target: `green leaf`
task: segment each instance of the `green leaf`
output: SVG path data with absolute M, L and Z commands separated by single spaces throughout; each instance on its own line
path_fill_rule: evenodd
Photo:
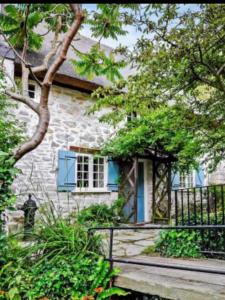
M 104 299 L 108 299 L 110 297 L 114 295 L 121 296 L 125 296 L 131 293 L 127 292 L 125 292 L 125 291 L 121 289 L 116 287 L 113 287 L 107 290 L 105 290 L 98 295 L 96 299 L 100 300 Z

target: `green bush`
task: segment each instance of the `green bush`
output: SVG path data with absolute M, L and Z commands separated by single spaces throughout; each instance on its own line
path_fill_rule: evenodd
M 178 224 L 189 225 L 187 224 L 194 225 L 203 225 L 201 224 L 207 225 L 208 223 L 208 217 L 209 219 L 209 224 L 214 225 L 212 224 L 223 225 L 223 212 L 221 211 L 217 211 L 217 220 L 215 220 L 216 217 L 214 212 L 210 212 L 209 215 L 205 212 L 204 212 L 201 217 L 201 213 L 197 210 L 196 215 L 192 212 L 190 213 L 189 218 L 188 220 L 188 218 L 187 211 L 185 214 L 182 221 L 182 217 L 179 217 L 178 220 Z
M 200 246 L 201 239 L 198 233 L 194 232 L 195 231 L 179 230 L 165 230 L 160 232 L 160 236 L 156 243 L 156 251 L 160 253 L 162 256 L 171 257 L 201 257 Z
M 119 223 L 126 222 L 126 219 L 123 213 L 124 199 L 120 198 L 117 199 L 117 200 L 113 202 L 111 206 L 109 206 L 106 204 L 93 204 L 86 208 L 80 211 L 77 216 L 77 220 L 80 224 L 84 224 L 91 227 L 99 225 L 103 226 L 106 225 L 118 225 Z
M 4 82 L 4 77 L 2 71 L 0 71 L 0 216 L 6 208 L 11 207 L 14 203 L 16 199 L 12 188 L 12 184 L 15 178 L 19 171 L 15 166 L 13 156 L 13 150 L 24 140 L 23 128 L 22 124 L 18 122 L 14 116 L 9 112 L 14 106 L 8 98 L 2 91 L 4 91 L 6 87 L 6 82 Z M 2 230 L 2 223 L 0 217 L 0 233 Z
M 109 288 L 109 282 L 111 278 L 118 274 L 118 269 L 110 270 L 108 262 L 104 261 L 102 254 L 102 241 L 100 235 L 90 235 L 85 227 L 77 223 L 71 224 L 67 221 L 58 219 L 56 223 L 42 227 L 33 234 L 31 242 L 26 246 L 18 245 L 18 243 L 13 243 L 13 238 L 1 238 L 0 243 L 1 266 L 0 273 L 0 299 L 9 300 L 23 300 L 50 299 L 54 300 L 63 299 L 67 300 L 102 299 L 107 299 L 112 295 L 123 295 L 127 294 L 123 290 L 116 288 Z
M 43 252 L 50 257 L 58 255 L 65 255 L 73 253 L 82 253 L 84 250 L 86 253 L 93 252 L 102 255 L 103 253 L 101 235 L 97 234 L 90 236 L 87 228 L 81 224 L 76 222 L 77 223 L 72 224 L 68 221 L 60 219 L 54 223 L 50 225 L 41 227 L 37 230 L 36 229 L 35 237 L 37 241 L 33 246 L 28 247 L 29 251 L 41 253 Z
M 116 268 L 110 273 L 109 264 L 103 258 L 95 255 L 88 256 L 84 254 L 73 255 L 73 254 L 53 258 L 49 262 L 48 259 L 44 259 L 41 263 L 32 265 L 32 268 L 17 268 L 16 272 L 10 274 L 10 281 L 7 282 L 7 285 L 1 285 L 1 290 L 7 291 L 8 297 L 11 295 L 13 300 L 20 299 L 39 299 L 43 298 L 55 300 L 63 299 L 74 300 L 84 299 L 88 296 L 97 299 L 107 299 L 111 295 L 123 295 L 127 294 L 120 289 L 113 288 L 109 288 L 109 280 L 119 272 Z
M 218 252 L 225 252 L 225 237 L 224 230 L 222 229 L 212 230 L 207 229 L 203 230 L 196 230 L 195 232 L 201 237 L 201 241 L 200 246 L 201 250 L 213 251 Z M 201 225 L 202 223 L 207 226 L 208 222 L 208 215 L 207 213 L 203 213 L 202 218 L 199 212 L 195 215 L 196 214 L 192 213 L 191 213 L 189 218 L 190 222 L 188 222 L 188 218 L 187 215 L 185 215 L 182 222 L 181 218 L 179 218 L 179 224 L 188 225 L 188 224 L 193 225 Z M 218 210 L 217 215 L 217 224 L 219 225 L 223 225 L 223 212 Z M 215 221 L 215 213 L 211 212 L 209 215 L 210 222 L 208 223 L 213 225 Z M 220 255 L 212 254 L 208 253 L 210 254 L 205 254 L 205 256 L 220 258 L 225 259 L 225 255 Z
M 2 236 L 0 233 L 0 279 L 2 279 L 1 275 L 1 271 L 4 266 L 9 263 L 12 264 L 17 264 L 20 259 L 21 251 L 22 249 L 20 244 L 19 243 L 19 239 L 14 236 L 6 236 L 2 234 Z

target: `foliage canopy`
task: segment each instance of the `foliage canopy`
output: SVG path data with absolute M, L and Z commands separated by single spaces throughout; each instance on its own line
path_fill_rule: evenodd
M 97 90 L 94 94 L 98 101 L 93 110 L 109 104 L 113 106 L 113 111 L 102 119 L 115 124 L 124 119 L 125 115 L 135 111 L 139 116 L 138 120 L 127 125 L 118 134 L 113 141 L 106 146 L 106 151 L 115 152 L 120 155 L 134 154 L 137 150 L 142 152 L 145 147 L 158 147 L 170 152 L 178 158 L 178 166 L 183 167 L 195 166 L 200 158 L 210 162 L 209 168 L 213 169 L 224 157 L 225 129 L 225 112 L 224 108 L 225 80 L 225 62 L 224 58 L 225 44 L 225 28 L 224 24 L 225 4 L 203 4 L 191 6 L 172 4 L 151 4 L 140 6 L 140 11 L 132 16 L 133 24 L 136 25 L 141 35 L 132 51 L 123 48 L 119 50 L 126 54 L 134 68 L 134 75 L 129 76 L 128 80 L 122 80 L 111 88 Z

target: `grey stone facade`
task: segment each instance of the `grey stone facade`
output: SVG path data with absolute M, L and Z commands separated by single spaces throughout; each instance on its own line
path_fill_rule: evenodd
M 22 204 L 27 198 L 29 193 L 33 194 L 39 206 L 52 200 L 57 210 L 64 214 L 87 206 L 92 203 L 97 203 L 104 202 L 109 204 L 118 197 L 116 192 L 74 193 L 57 192 L 57 178 L 58 156 L 58 150 L 63 149 L 68 150 L 70 146 L 74 146 L 92 148 L 100 148 L 104 142 L 114 133 L 114 129 L 105 123 L 100 123 L 96 115 L 86 115 L 87 111 L 94 103 L 90 95 L 79 91 L 57 86 L 53 86 L 51 92 L 49 105 L 51 116 L 49 128 L 44 140 L 36 149 L 22 158 L 17 165 L 22 172 L 17 178 L 13 184 L 17 197 L 17 205 Z M 27 135 L 31 136 L 35 129 L 37 122 L 37 118 L 35 114 L 23 104 L 19 104 L 16 114 L 26 127 Z M 22 221 L 22 212 L 7 213 L 8 224 L 15 229 L 17 223 Z M 39 89 L 36 85 L 36 97 L 39 98 Z

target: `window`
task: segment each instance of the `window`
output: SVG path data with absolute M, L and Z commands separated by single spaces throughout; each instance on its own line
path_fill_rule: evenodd
M 28 87 L 28 94 L 30 98 L 35 99 L 35 85 L 31 84 L 29 84 Z
M 96 156 L 88 154 L 78 154 L 77 157 L 77 164 L 76 173 L 77 183 L 76 187 L 78 191 L 102 191 L 107 189 L 107 175 L 106 177 L 107 172 L 106 168 L 107 166 L 105 157 Z
M 79 155 L 77 161 L 77 187 L 82 188 L 88 188 L 89 186 L 89 156 L 83 156 Z
M 180 173 L 179 178 L 180 183 L 180 187 L 181 189 L 186 188 L 190 188 L 194 186 L 194 180 L 193 171 L 192 171 L 188 173 Z
M 131 112 L 133 113 L 129 113 L 127 116 L 127 122 L 129 122 L 137 118 L 137 113 L 135 112 Z

